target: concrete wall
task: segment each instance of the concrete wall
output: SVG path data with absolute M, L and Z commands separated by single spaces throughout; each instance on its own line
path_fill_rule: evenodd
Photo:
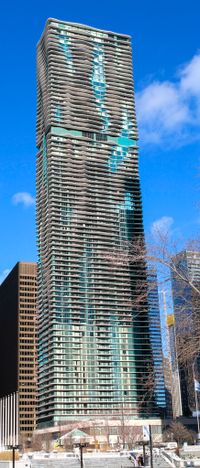
M 15 461 L 15 468 L 31 468 L 31 465 L 29 461 Z M 13 462 L 11 461 L 0 461 L 0 468 L 13 468 Z

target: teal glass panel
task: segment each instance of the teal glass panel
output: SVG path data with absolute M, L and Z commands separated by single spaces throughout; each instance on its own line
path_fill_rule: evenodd
M 107 132 L 110 122 L 109 114 L 106 108 L 104 103 L 106 91 L 106 81 L 104 67 L 104 55 L 103 44 L 95 42 L 94 44 L 93 59 L 93 70 L 91 82 L 92 82 L 92 86 L 96 100 L 97 109 L 101 115 L 103 122 L 103 127 L 104 125 L 103 131 Z

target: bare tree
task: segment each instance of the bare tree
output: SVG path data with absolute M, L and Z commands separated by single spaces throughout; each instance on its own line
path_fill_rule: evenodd
M 40 435 L 35 434 L 32 439 L 31 444 L 31 446 L 32 450 L 37 451 L 41 451 L 43 448 L 43 437 Z
M 48 453 L 51 449 L 52 441 L 52 434 L 50 433 L 45 433 L 43 436 L 43 447 Z
M 125 428 L 125 437 L 126 445 L 130 451 L 138 442 L 142 440 L 142 427 L 140 426 L 130 426 Z
M 119 248 L 115 249 L 107 256 L 107 260 L 113 264 L 113 266 L 122 264 L 129 265 L 134 268 L 136 273 L 142 263 L 146 269 L 146 275 L 135 275 L 134 284 L 135 292 L 132 304 L 134 308 L 134 314 L 133 321 L 143 314 L 146 307 L 146 313 L 149 306 L 147 298 L 149 293 L 157 286 L 160 290 L 171 290 L 171 284 L 173 280 L 173 286 L 175 317 L 175 330 L 176 342 L 175 344 L 180 374 L 187 377 L 188 388 L 189 392 L 192 396 L 190 404 L 190 408 L 194 407 L 194 377 L 200 380 L 198 361 L 200 353 L 200 276 L 194 274 L 187 268 L 181 260 L 180 247 L 181 244 L 183 249 L 183 241 L 174 241 L 168 232 L 157 231 L 152 238 L 148 239 L 145 246 L 143 237 L 134 239 L 131 243 L 127 242 Z M 154 394 L 159 377 L 162 379 L 163 369 L 154 369 L 153 360 L 146 363 L 147 374 L 139 376 L 139 379 L 143 380 L 142 384 L 144 389 L 141 406 L 145 407 L 146 403 L 152 399 Z M 184 242 L 184 249 L 193 252 L 200 256 L 200 246 L 199 239 L 188 243 Z M 152 269 L 157 271 L 157 278 L 153 281 L 149 281 L 148 276 L 148 264 Z M 162 327 L 162 334 L 166 337 L 166 322 Z
M 171 239 L 167 232 L 157 231 L 153 239 L 149 239 L 144 247 L 143 237 L 137 239 L 130 243 L 126 243 L 118 249 L 113 250 L 106 258 L 114 264 L 128 264 L 137 266 L 141 261 L 146 265 L 151 265 L 151 267 L 157 271 L 157 277 L 156 281 L 160 290 L 170 288 L 172 278 L 176 283 L 176 287 L 178 294 L 176 309 L 177 350 L 179 357 L 183 362 L 189 358 L 195 358 L 198 354 L 200 350 L 200 280 L 187 269 L 182 261 L 177 261 L 177 256 L 180 255 L 180 243 Z M 139 277 L 134 286 L 137 290 L 137 294 L 134 298 L 134 308 L 137 314 L 141 314 L 141 306 L 144 302 L 147 292 L 147 279 L 144 275 L 143 278 Z M 185 243 L 184 249 L 190 250 L 200 254 L 200 244 L 198 240 Z M 182 327 L 178 327 L 178 320 L 180 316 L 179 324 L 180 322 Z M 156 286 L 152 283 L 149 287 L 153 288 Z M 192 305 L 192 314 L 191 311 L 191 303 Z
M 177 442 L 178 446 L 182 445 L 185 442 L 192 443 L 190 444 L 194 443 L 195 437 L 195 433 L 179 422 L 172 422 L 165 432 L 164 433 L 164 439 L 165 441 L 174 440 Z
M 64 439 L 64 444 L 63 444 L 66 451 L 73 451 L 74 447 L 74 439 L 72 435 L 70 435 Z

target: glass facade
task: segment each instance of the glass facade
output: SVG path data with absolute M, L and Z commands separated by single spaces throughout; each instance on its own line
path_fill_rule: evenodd
M 39 334 L 38 346 L 39 366 L 39 401 L 38 422 L 39 426 L 53 424 L 69 419 L 90 418 L 105 415 L 113 416 L 120 413 L 122 406 L 135 418 L 141 413 L 142 387 L 140 377 L 144 375 L 147 364 L 152 358 L 152 349 L 149 331 L 149 319 L 147 307 L 141 306 L 140 315 L 134 306 L 137 293 L 136 282 L 146 278 L 146 268 L 143 263 L 132 267 L 129 262 L 117 262 L 114 252 L 120 249 L 129 254 L 129 242 L 143 235 L 142 211 L 138 165 L 137 133 L 133 89 L 131 41 L 129 36 L 96 30 L 86 26 L 49 19 L 38 45 L 37 64 L 38 98 L 37 119 L 37 218 L 39 290 L 38 294 Z M 152 415 L 156 405 L 152 399 Z
M 193 366 L 195 374 L 199 381 L 200 367 L 200 358 L 196 355 L 195 342 L 198 349 L 199 337 L 199 299 L 200 277 L 200 251 L 184 250 L 173 257 L 173 263 L 174 267 L 171 272 L 172 288 L 174 315 L 174 331 L 178 361 L 178 367 L 179 371 L 183 416 L 189 416 L 194 415 L 196 411 Z M 183 345 L 184 339 L 186 352 L 185 363 L 181 357 L 183 352 Z M 188 345 L 189 338 L 193 336 L 193 346 L 191 343 L 191 349 Z
M 148 267 L 148 305 L 149 317 L 150 337 L 152 352 L 152 358 L 153 388 L 155 403 L 160 410 L 164 416 L 166 409 L 165 384 L 164 379 L 163 356 L 161 336 L 161 325 L 160 314 L 159 301 L 157 279 L 157 275 L 155 269 Z

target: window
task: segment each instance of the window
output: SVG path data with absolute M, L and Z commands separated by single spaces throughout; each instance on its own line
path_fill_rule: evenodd
M 101 133 L 97 133 L 96 136 L 96 140 L 99 141 L 107 141 L 107 135 Z

